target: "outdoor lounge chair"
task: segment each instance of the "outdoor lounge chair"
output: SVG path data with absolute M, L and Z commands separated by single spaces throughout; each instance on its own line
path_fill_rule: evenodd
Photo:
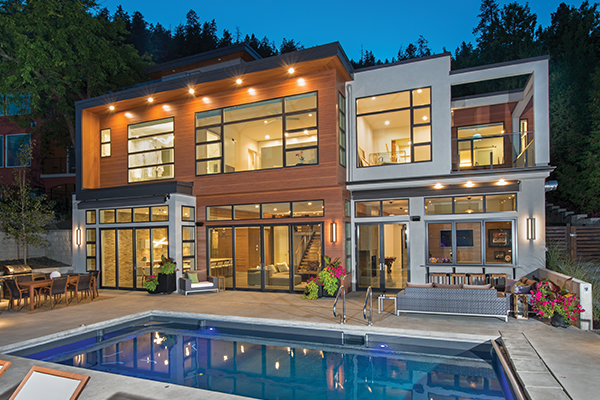
M 43 293 L 45 297 L 44 302 L 46 301 L 48 296 L 50 296 L 51 305 L 51 309 L 53 309 L 55 305 L 59 303 L 64 294 L 65 299 L 65 303 L 68 307 L 67 294 L 67 288 L 68 276 L 63 277 L 53 278 L 51 287 L 46 287 L 41 289 L 39 297 L 41 298 L 41 294 Z

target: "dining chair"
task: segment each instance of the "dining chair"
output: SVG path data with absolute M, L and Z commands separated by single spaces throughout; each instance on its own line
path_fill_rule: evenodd
M 471 273 L 470 275 L 469 273 L 470 283 L 472 285 L 485 285 L 486 283 L 486 275 L 482 273 Z
M 71 299 L 67 298 L 67 302 L 68 302 L 72 301 L 76 296 L 78 302 L 79 302 L 78 289 L 78 283 L 80 278 L 80 274 L 68 274 L 67 287 L 67 289 L 71 295 L 70 298 Z
M 449 278 L 447 273 L 431 273 L 432 282 L 434 283 L 445 284 L 449 284 Z
M 466 273 L 452 273 L 450 277 L 450 284 L 454 285 L 463 284 L 468 284 L 468 282 Z
M 93 293 L 92 295 L 93 290 L 91 286 L 91 282 L 92 276 L 89 274 L 80 274 L 77 283 L 71 287 L 71 291 L 75 291 L 75 295 L 78 303 L 81 301 L 79 297 L 79 292 L 86 297 L 89 294 L 93 301 Z M 71 299 L 72 301 L 72 296 Z
M 65 301 L 65 305 L 68 306 L 67 295 L 67 290 L 68 276 L 64 276 L 62 277 L 54 278 L 50 287 L 46 287 L 41 289 L 40 294 L 40 299 L 43 292 L 44 296 L 44 303 L 47 299 L 49 295 L 51 304 L 51 309 L 62 300 L 62 296 L 64 295 Z
M 92 278 L 91 277 L 92 296 L 92 300 L 97 297 L 99 296 L 98 291 L 98 280 L 100 272 L 100 270 L 95 270 L 89 272 Z
M 14 306 L 14 301 L 17 300 L 17 307 L 21 307 L 16 311 L 20 311 L 26 304 L 26 300 L 33 301 L 32 299 L 29 299 L 29 290 L 25 289 L 21 289 L 18 285 L 18 281 L 13 279 L 6 279 L 5 281 L 6 285 L 9 289 L 10 298 L 9 301 L 8 309 L 12 309 Z M 23 306 L 21 306 L 21 300 L 23 300 Z M 35 299 L 35 293 L 34 296 Z

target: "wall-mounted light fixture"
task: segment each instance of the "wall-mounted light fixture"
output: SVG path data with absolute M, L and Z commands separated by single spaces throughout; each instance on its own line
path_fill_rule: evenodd
M 337 222 L 336 224 L 335 222 L 330 224 L 330 242 L 335 243 L 337 242 Z
M 530 240 L 535 240 L 536 236 L 535 223 L 535 218 L 527 218 L 527 239 Z
M 82 242 L 82 232 L 80 228 L 77 228 L 76 231 L 76 244 L 77 246 L 81 246 Z

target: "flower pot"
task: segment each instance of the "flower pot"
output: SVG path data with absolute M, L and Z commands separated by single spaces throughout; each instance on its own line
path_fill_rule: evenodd
M 176 274 L 158 274 L 158 285 L 156 289 L 156 292 L 164 293 L 169 294 L 176 290 Z
M 151 291 L 152 290 L 147 289 L 148 294 L 157 294 L 159 293 L 156 289 Z
M 551 318 L 551 322 L 552 326 L 557 327 L 567 328 L 570 324 L 564 319 L 562 315 L 557 312 L 555 312 Z

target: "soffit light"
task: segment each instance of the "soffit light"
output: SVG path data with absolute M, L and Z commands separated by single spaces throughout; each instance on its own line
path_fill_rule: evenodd
M 190 88 L 189 91 L 190 94 L 194 94 L 195 90 L 192 88 Z
M 305 84 L 305 80 L 303 78 L 299 78 L 298 80 L 298 84 L 301 86 L 304 86 Z
M 203 97 L 203 102 L 207 104 L 210 103 L 210 99 L 207 97 Z
M 151 97 L 150 97 L 146 100 L 150 103 L 151 103 L 155 100 Z
M 291 67 L 288 69 L 288 73 L 293 74 L 295 71 L 295 69 Z
M 252 95 L 254 95 L 256 93 L 255 89 L 251 88 L 249 90 L 248 88 L 248 93 Z
M 242 80 L 243 79 L 240 78 L 236 79 L 236 83 L 239 84 L 243 83 L 242 82 Z
M 504 179 L 500 179 L 497 183 L 497 185 L 504 186 L 504 185 L 508 185 L 508 181 L 507 183 Z
M 465 185 L 465 187 L 466 187 L 470 188 L 475 186 L 475 185 L 472 181 L 468 181 Z
M 162 107 L 165 111 L 169 111 L 171 110 L 170 106 L 166 105 L 163 105 Z
M 129 118 L 131 118 L 134 116 L 130 113 L 128 112 L 127 111 L 124 115 Z
M 436 189 L 442 189 L 444 186 L 440 183 L 436 183 L 434 187 Z
M 116 108 L 112 105 L 110 105 L 109 108 L 109 110 L 114 111 L 115 109 Z

